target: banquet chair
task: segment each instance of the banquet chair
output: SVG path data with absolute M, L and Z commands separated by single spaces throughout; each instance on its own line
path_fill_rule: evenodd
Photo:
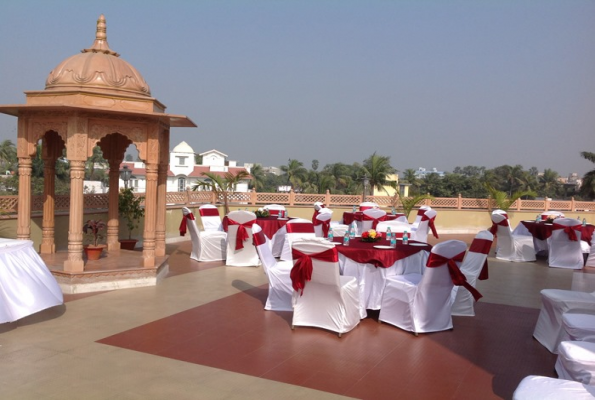
M 451 313 L 452 302 L 451 293 L 453 286 L 453 278 L 450 270 L 454 269 L 452 273 L 460 272 L 458 266 L 463 259 L 467 244 L 458 240 L 450 240 L 433 246 L 424 275 L 414 274 L 390 276 L 387 280 L 382 299 L 382 303 L 378 319 L 407 331 L 412 331 L 417 337 L 418 333 L 448 330 L 453 327 Z
M 182 237 L 185 233 L 184 226 L 189 230 L 192 243 L 191 259 L 202 262 L 226 260 L 226 247 L 227 233 L 219 231 L 200 231 L 196 223 L 194 215 L 188 207 L 182 207 L 183 217 L 180 229 Z
M 331 227 L 333 234 L 334 237 L 344 237 L 345 233 L 347 233 L 349 229 L 349 226 L 344 224 L 336 223 L 338 224 L 333 224 L 333 222 L 331 222 Z
M 553 289 L 542 289 L 541 294 L 542 303 L 539 316 L 532 336 L 552 353 L 557 353 L 558 346 L 565 334 L 562 323 L 563 314 L 568 312 L 573 313 L 578 313 L 595 314 L 595 292 L 589 293 L 569 290 Z
M 333 244 L 321 238 L 300 238 L 292 242 L 294 265 L 291 274 L 293 286 L 293 307 L 292 330 L 297 326 L 310 326 L 326 329 L 338 333 L 339 337 L 357 326 L 360 320 L 359 308 L 360 304 L 358 284 L 355 277 L 339 275 L 338 252 Z
M 536 260 L 534 247 L 532 237 L 513 235 L 510 228 L 508 219 L 504 215 L 491 213 L 492 225 L 490 232 L 496 236 L 498 240 L 496 254 L 496 258 L 499 259 L 514 262 L 521 262 L 534 261 Z
M 252 266 L 260 266 L 260 261 L 252 239 L 252 227 L 256 220 L 256 215 L 251 211 L 238 210 L 227 213 L 228 225 L 227 256 L 226 265 L 235 267 Z
M 465 275 L 467 281 L 471 286 L 475 287 L 478 279 L 482 280 L 487 278 L 487 258 L 492 245 L 494 236 L 489 231 L 485 230 L 479 232 L 473 240 L 460 268 L 461 272 Z M 454 286 L 451 295 L 453 298 L 453 304 L 451 314 L 455 316 L 475 316 L 474 305 L 475 301 L 472 294 L 466 289 L 460 286 Z
M 311 221 L 299 218 L 295 218 L 287 222 L 285 226 L 286 234 L 283 243 L 283 247 L 281 252 L 280 259 L 284 261 L 293 261 L 291 248 L 292 242 L 298 238 L 302 238 L 315 237 L 314 226 Z
M 431 228 L 434 237 L 439 239 L 435 226 L 435 221 L 437 213 L 435 210 L 427 210 L 421 218 L 417 229 L 413 230 L 411 234 L 411 239 L 414 240 L 425 243 L 427 243 L 427 239 L 429 231 Z
M 595 385 L 595 343 L 582 341 L 564 341 L 560 343 L 558 356 L 555 365 L 555 369 L 560 379 L 572 380 L 578 382 L 588 385 Z
M 594 242 L 590 248 L 590 251 L 587 257 L 585 265 L 587 266 L 594 267 L 595 267 L 595 244 Z
M 546 220 L 550 218 L 555 219 L 560 218 L 564 218 L 565 216 L 563 212 L 559 211 L 545 211 L 540 214 L 541 220 L 545 221 Z
M 378 223 L 376 230 L 379 232 L 385 233 L 390 226 L 391 233 L 396 235 L 397 239 L 401 237 L 405 231 L 411 232 L 411 228 L 410 224 L 396 220 L 389 221 L 382 221 Z
M 377 203 L 373 202 L 363 202 L 359 204 L 359 211 L 363 211 L 362 212 L 369 209 L 374 209 L 379 207 Z
M 215 206 L 210 204 L 206 204 L 199 207 L 199 212 L 201 219 L 204 231 L 224 231 L 221 219 L 218 208 Z
M 312 221 L 314 226 L 315 236 L 320 237 L 327 238 L 330 228 L 333 211 L 324 207 Z
M 361 225 L 361 230 L 359 230 L 358 234 L 362 234 L 362 233 L 371 229 L 376 229 L 378 223 L 386 220 L 386 211 L 379 209 L 374 208 L 372 209 L 367 209 L 363 211 L 363 219 Z
M 519 384 L 513 394 L 513 400 L 581 400 L 593 399 L 595 395 L 595 386 L 586 385 L 578 382 L 542 376 L 531 375 L 524 378 Z
M 278 261 L 273 257 L 270 246 L 270 241 L 263 232 L 261 227 L 257 224 L 253 224 L 252 229 L 253 237 L 253 241 L 262 264 L 264 271 L 267 276 L 269 283 L 268 296 L 265 305 L 265 310 L 282 311 L 292 311 L 292 296 L 293 290 L 290 275 L 293 264 L 288 261 Z
M 280 211 L 284 211 L 286 210 L 285 206 L 276 204 L 272 204 L 268 205 L 265 205 L 263 208 L 266 210 L 268 210 L 270 215 L 273 216 L 278 216 L 280 213 Z
M 584 260 L 581 245 L 581 229 L 582 225 L 580 221 L 570 218 L 559 218 L 554 221 L 551 236 L 547 239 L 549 248 L 548 257 L 548 263 L 550 267 L 574 269 L 583 269 Z
M 417 229 L 418 226 L 421 221 L 422 216 L 424 215 L 426 211 L 431 210 L 431 207 L 426 205 L 421 205 L 418 210 L 416 217 L 414 221 L 411 225 L 412 231 Z

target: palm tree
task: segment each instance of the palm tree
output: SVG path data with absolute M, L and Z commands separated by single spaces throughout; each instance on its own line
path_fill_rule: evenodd
M 308 171 L 303 167 L 303 163 L 297 160 L 293 159 L 289 159 L 287 165 L 280 166 L 280 168 L 284 173 L 287 177 L 287 183 L 291 185 L 295 189 L 300 187 L 305 176 Z
M 408 183 L 410 184 L 410 191 L 412 195 L 418 194 L 419 193 L 420 183 L 418 177 L 417 179 L 416 171 L 413 169 L 406 169 L 403 173 L 403 180 Z
M 3 174 L 5 170 L 6 170 L 15 163 L 17 159 L 16 148 L 13 142 L 7 139 L 0 143 L 0 164 Z
M 398 190 L 393 197 L 391 202 L 391 206 L 395 208 L 399 208 L 398 206 L 400 202 L 401 208 L 407 219 L 415 205 L 426 199 L 432 199 L 433 197 L 427 194 L 421 195 L 417 195 L 410 197 L 405 198 L 401 196 Z
M 218 197 L 221 195 L 224 205 L 225 214 L 229 213 L 228 198 L 229 193 L 234 191 L 238 183 L 243 180 L 247 179 L 250 175 L 247 171 L 243 170 L 234 175 L 234 174 L 227 172 L 222 176 L 209 172 L 203 172 L 202 175 L 208 178 L 208 180 L 202 181 L 196 181 L 192 188 L 195 191 L 201 188 L 213 191 Z
M 86 166 L 86 179 L 93 180 L 96 178 L 96 173 L 95 169 L 96 165 L 101 165 L 104 172 L 108 164 L 107 160 L 104 159 L 102 151 L 98 145 L 93 148 L 93 152 L 92 156 L 87 159 Z M 103 175 L 105 176 L 105 172 Z
M 539 176 L 539 181 L 541 186 L 541 190 L 544 197 L 554 197 L 560 184 L 558 180 L 558 173 L 550 169 L 545 169 L 543 175 Z
M 579 191 L 580 195 L 584 197 L 584 198 L 593 199 L 595 198 L 595 168 L 585 174 L 582 180 L 582 184 Z M 595 164 L 595 153 L 589 152 L 581 152 L 581 156 L 587 160 Z
M 538 195 L 532 191 L 520 191 L 514 192 L 510 197 L 506 192 L 498 190 L 494 188 L 488 183 L 486 183 L 486 188 L 490 194 L 491 197 L 494 202 L 496 207 L 505 211 L 507 211 L 516 200 L 520 198 L 526 196 L 535 197 Z
M 373 154 L 364 161 L 362 170 L 367 175 L 372 191 L 375 189 L 382 190 L 388 193 L 385 186 L 389 184 L 394 187 L 395 182 L 388 182 L 387 179 L 388 175 L 396 173 L 396 171 L 390 164 L 390 157 L 377 155 L 375 151 Z
M 250 186 L 258 191 L 264 187 L 265 183 L 266 175 L 263 168 L 261 164 L 256 164 L 251 167 L 250 171 L 250 175 L 252 176 L 251 184 Z

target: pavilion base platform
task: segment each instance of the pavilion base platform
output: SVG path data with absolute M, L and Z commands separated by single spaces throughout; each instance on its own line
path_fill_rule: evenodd
M 64 263 L 69 255 L 67 251 L 50 254 L 40 254 L 43 260 L 57 281 L 64 294 L 73 294 L 152 286 L 156 285 L 169 273 L 168 256 L 155 257 L 155 267 L 142 267 L 142 251 L 117 250 L 111 251 L 106 250 L 98 261 L 86 261 L 83 272 L 70 272 L 64 271 Z

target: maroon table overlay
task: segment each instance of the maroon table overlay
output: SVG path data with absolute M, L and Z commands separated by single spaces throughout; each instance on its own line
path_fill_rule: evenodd
M 362 221 L 364 220 L 364 216 L 363 212 L 359 211 L 358 211 L 354 213 L 352 212 L 344 212 L 343 215 L 343 224 L 349 225 L 354 221 Z M 401 216 L 405 215 L 401 213 L 393 214 L 386 213 L 386 219 L 387 221 L 394 220 Z
M 534 238 L 541 240 L 545 240 L 551 236 L 553 229 L 553 224 L 544 222 L 542 221 L 538 222 L 532 221 L 520 221 L 524 225 Z M 595 225 L 588 224 L 580 227 L 581 235 L 581 240 L 586 241 L 590 246 L 592 239 L 593 233 L 595 229 Z
M 279 219 L 275 216 L 271 217 L 258 217 L 255 222 L 255 223 L 261 227 L 265 235 L 270 239 L 272 239 L 275 233 L 287 223 L 288 219 Z M 222 221 L 223 230 L 227 232 L 228 228 L 228 219 L 226 215 Z
M 406 246 L 399 241 L 394 249 L 378 249 L 373 247 L 378 245 L 387 246 L 391 244 L 386 238 L 376 242 L 362 242 L 359 237 L 349 241 L 349 246 L 337 245 L 336 248 L 338 252 L 348 258 L 360 263 L 368 263 L 380 267 L 386 268 L 390 267 L 397 261 L 408 257 L 421 251 L 431 251 L 432 246 L 422 242 L 423 246 L 411 245 L 411 243 L 421 243 L 410 240 Z M 333 239 L 335 243 L 342 243 L 342 238 Z

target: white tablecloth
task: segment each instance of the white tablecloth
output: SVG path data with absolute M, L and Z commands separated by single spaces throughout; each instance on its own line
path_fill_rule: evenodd
M 0 239 L 0 323 L 12 322 L 40 311 L 63 303 L 63 294 L 57 282 L 41 258 L 34 249 L 32 241 L 26 240 Z

